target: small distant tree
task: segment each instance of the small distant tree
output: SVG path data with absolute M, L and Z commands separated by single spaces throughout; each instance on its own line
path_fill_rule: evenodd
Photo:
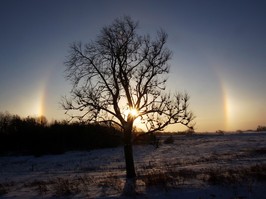
M 48 125 L 48 121 L 46 117 L 44 116 L 39 116 L 37 119 L 38 124 L 42 126 L 47 126 Z
M 162 30 L 158 31 L 156 36 L 153 40 L 150 35 L 140 35 L 137 33 L 138 23 L 133 20 L 130 17 L 127 16 L 117 19 L 110 25 L 103 28 L 95 41 L 89 42 L 82 46 L 81 42 L 71 44 L 69 55 L 66 61 L 66 79 L 71 81 L 73 87 L 70 98 L 65 97 L 62 104 L 67 113 L 73 119 L 77 119 L 83 122 L 94 123 L 104 123 L 120 127 L 124 135 L 124 149 L 126 166 L 127 178 L 133 178 L 136 176 L 133 158 L 132 143 L 132 134 L 134 121 L 139 118 L 146 129 L 146 133 L 151 133 L 157 131 L 161 131 L 169 125 L 180 123 L 192 129 L 193 114 L 188 109 L 188 102 L 189 98 L 188 94 L 177 94 L 173 96 L 169 93 L 165 93 L 167 77 L 166 76 L 169 72 L 169 61 L 171 57 L 171 51 L 165 46 L 167 38 L 167 34 Z
M 220 135 L 224 135 L 225 132 L 222 130 L 218 130 L 217 129 L 216 134 Z

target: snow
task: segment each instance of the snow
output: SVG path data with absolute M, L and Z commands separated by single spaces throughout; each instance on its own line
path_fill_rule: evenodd
M 266 168 L 266 132 L 257 133 L 253 132 L 243 132 L 245 133 L 220 135 L 214 134 L 174 135 L 174 144 L 164 144 L 164 140 L 169 136 L 167 135 L 160 136 L 160 145 L 157 149 L 151 145 L 140 145 L 134 146 L 134 154 L 136 170 L 138 175 L 136 182 L 136 191 L 135 198 L 176 198 L 199 199 L 241 199 L 259 199 L 266 198 L 264 192 L 266 171 L 262 169 L 263 180 L 259 180 L 258 177 L 250 175 L 250 168 L 257 169 Z M 6 156 L 0 157 L 0 199 L 23 198 L 117 198 L 126 198 L 130 196 L 123 195 L 123 191 L 126 186 L 123 146 L 118 148 L 101 149 L 89 151 L 73 151 L 60 155 L 48 155 L 39 157 L 29 156 Z M 220 178 L 221 183 L 216 183 L 215 179 L 223 174 L 229 178 Z M 212 182 L 210 176 L 215 178 Z M 158 179 L 153 177 L 158 175 Z M 210 175 L 214 172 L 214 176 Z

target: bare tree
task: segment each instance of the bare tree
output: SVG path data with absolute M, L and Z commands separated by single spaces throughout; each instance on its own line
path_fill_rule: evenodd
M 152 39 L 150 35 L 146 35 L 142 36 L 137 33 L 138 23 L 133 21 L 130 17 L 126 16 L 121 18 L 117 18 L 112 24 L 103 28 L 95 41 L 83 45 L 80 43 L 75 43 L 71 45 L 69 55 L 66 62 L 66 78 L 71 81 L 73 85 L 70 98 L 65 97 L 63 100 L 63 106 L 67 114 L 71 113 L 72 120 L 76 118 L 82 121 L 98 123 L 106 123 L 118 126 L 121 128 L 124 134 L 124 149 L 126 166 L 127 178 L 132 178 L 136 177 L 133 157 L 132 144 L 132 134 L 134 121 L 139 117 L 147 133 L 163 130 L 167 125 L 179 123 L 192 128 L 191 122 L 193 119 L 193 115 L 188 109 L 188 102 L 189 98 L 187 94 L 177 94 L 173 96 L 163 93 L 165 89 L 165 84 L 167 80 L 166 76 L 169 72 L 169 66 L 168 62 L 171 57 L 171 51 L 165 46 L 167 38 L 167 34 L 162 30 L 158 31 L 156 37 Z

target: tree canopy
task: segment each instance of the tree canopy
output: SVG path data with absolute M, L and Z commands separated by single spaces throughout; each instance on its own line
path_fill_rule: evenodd
M 192 113 L 188 109 L 188 104 L 189 96 L 185 93 L 172 95 L 169 93 L 165 92 L 166 88 L 167 75 L 169 72 L 169 63 L 172 53 L 166 46 L 167 35 L 163 30 L 159 30 L 155 38 L 153 38 L 149 35 L 139 35 L 137 31 L 139 26 L 138 22 L 133 21 L 130 17 L 126 16 L 121 18 L 117 18 L 112 24 L 103 28 L 95 40 L 85 44 L 79 42 L 73 43 L 70 47 L 69 55 L 66 62 L 66 78 L 71 81 L 73 87 L 70 98 L 65 98 L 63 106 L 71 116 L 72 119 L 76 118 L 82 121 L 117 125 L 123 129 L 130 123 L 133 123 L 136 118 L 139 118 L 146 128 L 147 133 L 162 130 L 167 126 L 171 124 L 182 123 L 190 128 L 194 127 L 191 123 L 194 117 Z M 135 111 L 134 115 L 131 111 Z

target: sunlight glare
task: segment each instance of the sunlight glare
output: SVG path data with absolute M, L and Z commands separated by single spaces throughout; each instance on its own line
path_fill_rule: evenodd
M 131 109 L 130 111 L 129 109 L 129 114 L 135 117 L 136 116 L 138 115 L 138 110 L 136 109 Z
M 134 108 L 129 109 L 131 108 L 127 109 L 124 111 L 124 115 L 127 120 L 128 118 L 128 116 L 131 115 L 134 119 L 134 127 L 138 129 L 145 129 L 145 126 L 142 124 L 141 119 L 139 116 L 139 114 L 140 114 L 138 110 Z
M 139 113 L 138 114 L 138 110 L 134 108 L 132 108 L 125 110 L 125 112 L 124 113 L 126 118 L 130 115 L 134 117 L 137 117 Z

